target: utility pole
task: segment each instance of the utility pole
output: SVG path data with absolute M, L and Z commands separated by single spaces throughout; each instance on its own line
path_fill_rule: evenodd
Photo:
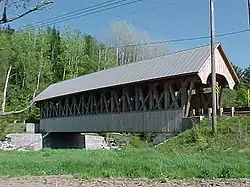
M 249 29 L 250 27 L 250 0 L 248 0 L 248 19 Z
M 217 121 L 216 117 L 217 113 L 216 100 L 216 87 L 215 89 L 216 83 L 216 77 L 215 60 L 215 50 L 214 46 L 215 40 L 215 29 L 214 12 L 214 0 L 210 0 L 210 22 L 211 40 L 211 66 L 212 82 L 211 86 L 212 94 L 212 131 L 213 135 L 216 135 L 216 129 Z

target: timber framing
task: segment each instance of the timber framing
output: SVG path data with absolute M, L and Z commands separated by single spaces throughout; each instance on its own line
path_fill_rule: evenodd
M 173 80 L 160 80 L 142 83 L 135 85 L 129 85 L 100 90 L 89 91 L 66 96 L 40 102 L 40 113 L 41 119 L 47 118 L 66 117 L 106 114 L 145 111 L 155 111 L 183 109 L 185 117 L 189 115 L 192 95 L 192 91 L 196 83 L 199 79 L 195 76 L 187 76 L 189 77 L 184 77 Z

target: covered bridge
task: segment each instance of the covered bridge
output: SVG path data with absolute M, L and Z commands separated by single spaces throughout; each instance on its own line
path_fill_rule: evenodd
M 200 115 L 201 109 L 206 109 L 211 107 L 211 93 L 204 93 L 204 89 L 210 87 L 211 76 L 210 49 L 210 45 L 207 45 L 172 53 L 162 56 L 93 73 L 51 85 L 36 97 L 34 100 L 40 107 L 40 131 L 43 132 L 167 132 L 172 133 L 181 131 L 181 124 L 183 117 L 187 117 L 191 114 L 190 111 L 196 109 L 196 115 Z M 220 43 L 215 44 L 216 76 L 217 81 L 222 88 L 228 87 L 232 89 L 239 80 Z

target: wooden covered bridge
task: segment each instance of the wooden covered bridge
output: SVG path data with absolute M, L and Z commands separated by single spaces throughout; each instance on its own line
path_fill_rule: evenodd
M 188 117 L 194 108 L 198 116 L 202 110 L 211 107 L 211 93 L 204 93 L 205 89 L 210 87 L 211 77 L 210 46 L 207 45 L 172 53 L 162 56 L 93 73 L 76 78 L 64 81 L 51 85 L 41 93 L 34 99 L 40 108 L 40 131 L 43 132 L 165 132 L 172 133 L 181 131 L 181 125 L 183 117 Z M 221 44 L 217 43 L 215 45 L 216 73 L 217 71 L 216 79 L 222 88 L 228 87 L 232 89 L 239 80 L 231 64 L 225 54 Z

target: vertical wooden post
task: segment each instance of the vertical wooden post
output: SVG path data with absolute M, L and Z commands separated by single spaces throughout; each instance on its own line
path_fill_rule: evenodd
M 202 107 L 200 110 L 200 115 L 204 115 L 204 109 Z
M 127 101 L 126 96 L 126 91 L 124 87 L 123 92 L 122 98 L 123 106 L 123 110 L 121 111 L 126 112 L 127 110 L 127 103 L 126 99 Z
M 208 108 L 208 118 L 211 119 L 212 115 L 212 108 Z
M 192 115 L 195 116 L 196 114 L 196 109 L 192 109 Z
M 153 86 L 151 83 L 149 86 L 149 110 L 152 110 L 153 108 L 154 103 L 153 90 Z
M 223 116 L 223 108 L 221 106 L 219 109 L 219 115 L 222 116 Z
M 188 92 L 187 94 L 187 85 L 186 81 L 182 81 L 181 84 L 180 92 L 181 94 L 181 107 L 183 111 L 183 116 L 185 116 L 186 106 Z
M 115 106 L 114 97 L 114 93 L 113 92 L 109 93 L 111 94 L 110 100 L 111 106 L 111 113 L 114 112 Z
M 80 101 L 81 99 L 81 114 L 84 115 L 85 115 L 85 110 L 86 112 L 85 107 L 85 102 L 84 97 L 82 94 Z
M 189 114 L 191 100 L 192 94 L 192 92 L 194 84 L 193 80 L 191 80 L 189 89 L 188 94 L 187 102 L 186 105 L 185 109 L 186 109 L 185 113 L 185 117 L 187 117 Z
M 188 96 L 186 86 L 182 85 L 181 89 L 180 87 L 181 97 L 181 106 L 182 108 L 186 108 L 187 98 L 187 94 Z
M 235 112 L 235 108 L 233 107 L 231 107 L 231 117 L 234 117 Z
M 164 86 L 164 109 L 167 110 L 169 108 L 170 104 L 170 95 L 168 87 L 168 86 L 167 82 Z
M 69 116 L 68 105 L 68 98 L 66 98 L 65 101 L 65 115 L 68 116 Z
M 200 117 L 201 113 L 201 109 L 203 106 L 201 104 L 201 99 L 200 88 L 195 88 L 196 102 L 197 106 L 196 109 L 197 115 L 199 115 Z
M 146 103 L 146 98 L 144 96 L 143 90 L 140 88 L 138 88 L 139 94 L 139 101 L 138 102 L 140 103 L 139 108 L 139 110 L 144 109 L 142 110 L 147 110 Z
M 103 94 L 101 92 L 100 97 L 100 113 L 102 114 L 104 110 L 104 103 L 103 98 Z
M 94 98 L 93 93 L 90 93 L 90 114 L 93 114 L 94 105 L 93 98 Z
M 40 114 L 40 118 L 43 118 L 43 109 L 44 111 L 43 106 L 43 102 L 41 102 L 40 104 L 39 102 Z
M 139 92 L 137 86 L 135 89 L 135 111 L 138 111 L 139 109 Z

